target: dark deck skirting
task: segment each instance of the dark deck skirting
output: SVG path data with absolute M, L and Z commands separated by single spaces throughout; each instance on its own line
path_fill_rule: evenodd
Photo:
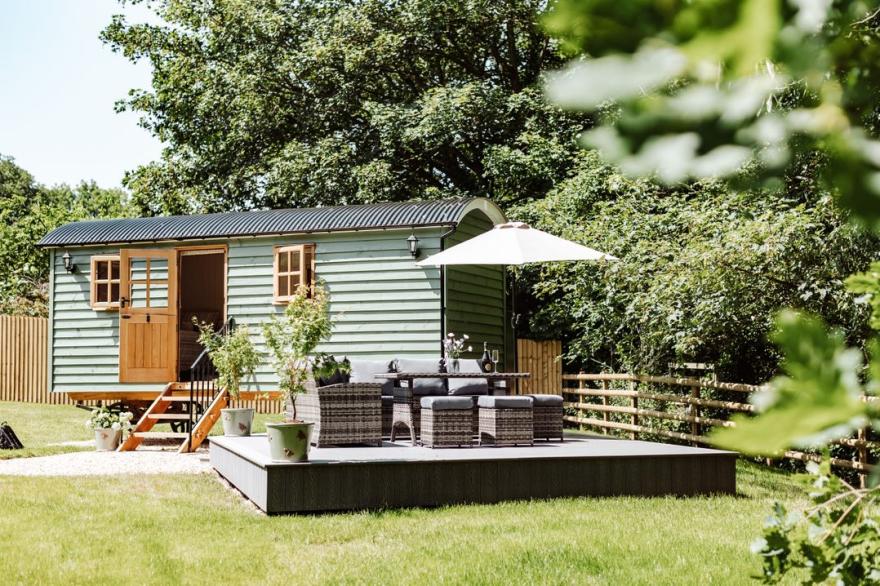
M 221 475 L 266 513 L 295 513 L 407 507 L 427 507 L 466 503 L 494 503 L 499 501 L 584 496 L 654 496 L 669 495 L 688 496 L 712 493 L 735 494 L 735 453 L 646 442 L 574 436 L 561 443 L 539 443 L 534 447 L 496 447 L 449 449 L 410 448 L 405 444 L 392 447 L 312 448 L 311 462 L 300 464 L 275 463 L 270 460 L 265 435 L 245 438 L 211 437 L 210 463 Z

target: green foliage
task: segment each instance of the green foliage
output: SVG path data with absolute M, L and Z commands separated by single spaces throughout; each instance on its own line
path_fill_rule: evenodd
M 783 312 L 779 318 L 778 329 L 774 337 L 785 357 L 782 364 L 786 375 L 775 377 L 768 390 L 758 394 L 751 399 L 761 413 L 758 418 L 735 417 L 736 428 L 721 428 L 712 436 L 717 445 L 750 454 L 778 455 L 787 447 L 813 448 L 827 444 L 830 440 L 849 436 L 857 429 L 867 424 L 867 405 L 860 398 L 864 391 L 859 379 L 862 368 L 861 352 L 845 346 L 840 332 L 829 332 L 827 326 L 820 320 L 792 312 Z
M 754 183 L 779 181 L 781 174 L 805 153 L 820 151 L 826 156 L 819 175 L 826 186 L 864 223 L 880 226 L 880 143 L 869 138 L 875 131 L 877 116 L 876 98 L 880 84 L 880 17 L 876 1 L 788 2 L 781 0 L 723 0 L 612 2 L 601 0 L 560 0 L 548 22 L 573 47 L 580 48 L 596 58 L 579 61 L 552 78 L 547 90 L 554 103 L 591 112 L 610 99 L 618 106 L 603 125 L 583 135 L 585 143 L 598 149 L 630 175 L 655 175 L 670 185 L 690 178 L 731 177 L 749 160 L 759 163 L 760 172 L 751 177 Z M 628 29 L 620 39 L 608 38 L 615 27 Z M 631 12 L 638 8 L 646 9 L 636 19 Z
M 752 551 L 760 556 L 762 561 L 762 577 L 765 582 L 776 583 L 792 569 L 803 569 L 809 571 L 809 581 L 813 583 L 831 582 L 844 585 L 880 584 L 880 517 L 877 510 L 878 490 L 855 489 L 831 473 L 830 466 L 827 462 L 820 465 L 810 463 L 804 482 L 814 505 L 801 512 L 790 513 L 782 504 L 775 504 L 772 513 L 765 522 L 763 536 L 752 543 Z
M 590 124 L 588 115 L 565 112 L 543 100 L 539 82 L 543 71 L 563 63 L 559 51 L 538 23 L 547 2 L 526 0 L 499 3 L 482 0 L 357 0 L 218 2 L 163 0 L 149 3 L 166 25 L 129 24 L 120 15 L 101 34 L 110 47 L 133 60 L 148 59 L 155 70 L 151 90 L 136 90 L 118 107 L 142 113 L 142 124 L 168 146 L 161 160 L 128 173 L 126 181 L 138 206 L 148 214 L 261 207 L 292 207 L 486 194 L 504 203 L 541 196 L 566 172 L 577 149 L 576 136 Z
M 867 312 L 847 291 L 842 282 L 853 271 L 864 270 L 880 250 L 880 242 L 847 223 L 828 196 L 810 184 L 808 164 L 797 171 L 803 180 L 793 181 L 785 193 L 765 189 L 731 193 L 722 182 L 706 182 L 668 189 L 648 180 L 628 178 L 614 167 L 600 161 L 597 153 L 585 153 L 574 174 L 542 200 L 512 209 L 509 215 L 559 235 L 613 254 L 621 260 L 613 263 L 563 263 L 526 267 L 521 273 L 519 290 L 528 293 L 516 301 L 518 310 L 526 313 L 523 335 L 564 339 L 570 369 L 663 372 L 670 361 L 711 362 L 724 379 L 761 383 L 776 372 L 780 355 L 767 336 L 774 331 L 774 317 L 782 308 L 793 307 L 820 315 L 830 324 L 847 332 L 847 343 L 862 346 L 867 335 Z
M 721 0 L 610 2 L 606 0 L 558 0 L 547 24 L 564 37 L 569 48 L 590 54 L 551 78 L 547 92 L 555 103 L 581 111 L 608 111 L 601 126 L 584 134 L 583 141 L 631 176 L 651 176 L 668 185 L 725 177 L 732 188 L 744 185 L 786 197 L 803 161 L 813 161 L 810 174 L 848 211 L 851 220 L 880 231 L 880 143 L 873 138 L 877 133 L 877 97 L 880 84 L 880 14 L 877 1 Z M 776 339 L 785 355 L 784 375 L 773 380 L 770 391 L 755 397 L 759 415 L 717 435 L 720 444 L 753 453 L 774 454 L 789 446 L 819 446 L 869 423 L 880 430 L 880 415 L 857 395 L 879 387 L 880 356 L 873 352 L 867 372 L 863 372 L 860 351 L 846 348 L 842 335 L 828 330 L 822 321 L 792 313 L 783 313 Z M 878 519 L 878 488 L 857 490 L 832 477 L 826 463 L 810 492 L 817 505 L 796 516 L 777 505 L 761 540 L 753 549 L 762 556 L 764 581 L 782 580 L 794 568 L 809 568 L 809 581 L 845 584 L 880 583 Z M 875 307 L 880 284 L 875 266 L 846 284 Z M 636 6 L 649 22 L 633 25 Z M 793 272 L 795 278 L 809 284 L 811 275 Z M 627 30 L 613 39 L 614 27 Z
M 84 182 L 75 188 L 64 185 L 48 188 L 36 183 L 31 175 L 16 165 L 12 159 L 0 155 L 0 266 L 4 267 L 0 281 L 0 313 L 32 315 L 47 315 L 49 265 L 47 252 L 36 248 L 36 244 L 46 233 L 62 224 L 76 220 L 125 216 L 130 214 L 125 193 L 117 189 L 101 189 L 93 182 Z
M 291 402 L 293 410 L 292 419 L 296 421 L 296 396 L 307 391 L 307 384 L 315 377 L 322 377 L 332 374 L 330 362 L 326 359 L 320 360 L 315 370 L 310 358 L 318 344 L 330 337 L 333 325 L 329 312 L 329 297 L 324 287 L 319 285 L 314 287 L 310 296 L 308 287 L 301 286 L 285 308 L 284 313 L 280 315 L 272 315 L 271 320 L 263 324 L 262 330 L 273 361 L 273 366 L 279 379 L 279 386 Z
M 875 330 L 880 330 L 880 262 L 872 262 L 868 271 L 852 275 L 846 280 L 846 286 L 851 292 L 863 295 L 863 299 L 869 303 L 872 311 L 870 321 L 871 328 Z
M 195 317 L 193 322 L 198 326 L 200 333 L 198 340 L 207 350 L 218 375 L 218 384 L 220 388 L 225 388 L 232 399 L 239 399 L 242 382 L 247 376 L 253 376 L 255 370 L 262 360 L 251 339 L 247 325 L 235 327 L 231 333 L 215 331 L 213 323 L 198 323 Z

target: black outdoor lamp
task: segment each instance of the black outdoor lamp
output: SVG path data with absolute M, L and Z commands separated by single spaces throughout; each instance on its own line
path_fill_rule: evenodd
M 76 272 L 77 268 L 76 264 L 72 262 L 71 255 L 66 250 L 62 257 L 64 267 L 67 273 L 72 273 Z
M 414 233 L 407 238 L 407 242 L 411 256 L 414 258 L 417 258 L 419 254 L 419 240 Z

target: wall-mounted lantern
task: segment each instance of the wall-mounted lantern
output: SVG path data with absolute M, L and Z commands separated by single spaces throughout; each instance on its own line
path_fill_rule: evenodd
M 407 242 L 410 254 L 414 258 L 418 258 L 419 252 L 419 240 L 414 233 L 407 238 Z
M 71 255 L 66 250 L 62 257 L 64 269 L 65 269 L 67 273 L 75 273 L 77 269 L 77 265 L 74 263 L 72 261 Z

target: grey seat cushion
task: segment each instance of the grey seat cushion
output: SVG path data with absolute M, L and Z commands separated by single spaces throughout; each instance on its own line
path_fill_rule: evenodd
M 478 406 L 481 408 L 531 408 L 533 403 L 532 398 L 528 396 L 481 396 L 478 400 Z
M 351 359 L 351 372 L 349 382 L 354 383 L 377 383 L 382 384 L 381 394 L 384 396 L 392 396 L 394 384 L 392 380 L 377 378 L 375 374 L 382 374 L 390 372 L 390 360 L 375 360 Z
M 444 410 L 471 410 L 473 403 L 471 397 L 467 396 L 427 396 L 421 398 L 421 409 Z
M 474 378 L 466 379 L 448 379 L 448 389 L 449 395 L 484 395 L 488 394 L 488 383 L 486 379 Z M 479 361 L 474 359 L 460 360 L 460 372 L 467 373 L 478 373 L 482 372 Z
M 563 406 L 563 397 L 559 395 L 545 394 L 530 394 L 532 395 L 527 395 L 533 399 L 534 405 L 539 406 Z
M 439 359 L 423 359 L 401 358 L 397 360 L 398 372 L 417 372 L 422 373 L 439 372 Z M 424 378 L 419 379 L 414 379 L 412 392 L 414 396 L 444 395 L 448 393 L 444 379 Z

